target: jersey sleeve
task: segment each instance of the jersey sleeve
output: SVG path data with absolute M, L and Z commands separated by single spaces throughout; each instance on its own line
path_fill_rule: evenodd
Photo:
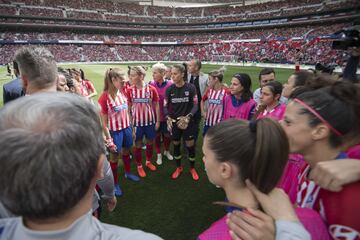
M 320 200 L 324 210 L 326 220 L 329 228 L 328 227 L 329 232 L 333 239 L 354 239 L 353 236 L 358 236 L 360 228 L 360 204 L 359 206 L 360 198 L 360 182 L 350 184 L 346 185 L 341 192 L 332 192 L 322 189 L 321 188 L 320 195 Z
M 122 94 L 126 97 L 129 104 L 132 104 L 132 94 L 131 87 L 126 87 L 125 89 L 125 86 L 122 90 Z
M 206 101 L 208 98 L 209 93 L 210 89 L 208 88 L 202 98 L 202 101 Z
M 225 96 L 230 95 L 231 95 L 231 93 L 229 89 L 229 88 L 226 87 L 225 90 Z
M 93 84 L 90 80 L 87 80 L 85 81 L 87 89 L 91 91 L 91 92 L 95 92 L 95 88 Z
M 152 93 L 153 97 L 152 101 L 155 102 L 159 102 L 159 96 L 157 91 L 156 88 L 150 85 L 150 89 Z
M 106 91 L 105 93 L 104 91 L 98 100 L 99 106 L 100 104 L 101 113 L 106 114 L 108 114 L 107 100 L 108 98 Z

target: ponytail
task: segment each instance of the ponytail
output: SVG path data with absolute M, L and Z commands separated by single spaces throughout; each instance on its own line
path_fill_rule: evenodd
M 236 119 L 230 119 L 222 122 L 210 128 L 206 135 L 210 148 L 215 154 L 217 160 L 221 162 L 230 161 L 238 167 L 239 171 L 239 177 L 244 185 L 246 179 L 250 179 L 259 190 L 265 193 L 270 192 L 277 184 L 281 177 L 288 158 L 289 148 L 288 140 L 285 133 L 279 123 L 269 118 L 265 118 L 259 120 L 250 122 Z
M 286 134 L 278 122 L 270 118 L 264 118 L 256 121 L 256 139 L 255 154 L 252 162 L 251 175 L 253 179 L 249 179 L 258 186 L 259 190 L 265 193 L 270 192 L 277 184 L 282 175 L 289 153 L 289 143 Z
M 113 85 L 112 79 L 115 78 L 125 79 L 125 72 L 119 68 L 110 68 L 105 71 L 104 85 L 104 91 L 108 91 L 109 94 L 114 98 L 118 89 Z

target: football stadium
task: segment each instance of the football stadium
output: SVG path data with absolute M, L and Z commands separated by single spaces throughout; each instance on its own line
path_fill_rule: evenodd
M 360 239 L 360 160 L 360 105 L 359 69 L 360 53 L 360 6 L 357 0 L 274 0 L 192 0 L 136 0 L 73 1 L 65 0 L 0 0 L 0 116 L 0 239 L 126 239 L 217 240 L 234 239 Z

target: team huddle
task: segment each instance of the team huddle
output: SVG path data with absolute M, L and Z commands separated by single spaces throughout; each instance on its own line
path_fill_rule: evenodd
M 252 81 L 248 74 L 240 72 L 233 75 L 229 86 L 223 82 L 226 69 L 222 68 L 205 74 L 201 72 L 201 61 L 194 59 L 187 63 L 168 66 L 158 62 L 152 66 L 152 80 L 148 84 L 144 81 L 147 69 L 143 66 L 129 66 L 128 72 L 118 68 L 108 68 L 105 73 L 103 90 L 96 105 L 91 98 L 97 94 L 93 85 L 79 69 L 56 69 L 56 64 L 48 51 L 28 49 L 22 50 L 15 56 L 22 78 L 22 90 L 27 96 L 7 104 L 0 112 L 0 148 L 0 161 L 5 170 L 0 179 L 0 215 L 8 217 L 0 220 L 0 239 L 35 239 L 42 234 L 39 225 L 55 217 L 68 223 L 67 228 L 42 228 L 49 237 L 68 236 L 70 240 L 79 237 L 78 226 L 69 224 L 77 221 L 88 228 L 89 239 L 98 239 L 101 234 L 107 239 L 159 239 L 156 235 L 103 224 L 90 215 L 97 215 L 98 205 L 89 204 L 99 196 L 94 196 L 96 183 L 103 191 L 110 211 L 116 206 L 116 196 L 122 195 L 118 174 L 118 161 L 122 159 L 126 179 L 136 182 L 147 177 L 147 171 L 156 171 L 159 165 L 163 165 L 163 156 L 177 163 L 170 177 L 174 181 L 184 173 L 182 159 L 189 159 L 189 174 L 194 181 L 199 181 L 199 174 L 195 168 L 197 148 L 201 148 L 206 173 L 211 183 L 225 190 L 226 198 L 220 205 L 225 205 L 227 214 L 198 236 L 200 240 L 225 239 L 360 239 L 360 206 L 360 144 L 360 87 L 347 79 L 318 72 L 296 69 L 284 85 L 277 81 L 274 69 L 266 67 L 259 72 L 259 88 L 252 93 L 251 89 Z M 77 184 L 49 180 L 49 188 L 37 183 L 43 169 L 56 172 L 59 162 L 63 165 L 58 174 L 72 174 L 83 184 Z M 61 197 L 50 194 L 51 188 L 73 189 L 77 198 L 69 200 L 67 205 L 62 205 Z M 22 188 L 9 188 L 9 182 L 17 180 L 26 183 L 18 174 L 26 172 L 27 167 L 33 170 L 39 168 L 39 172 L 31 171 L 32 184 L 23 183 Z M 39 191 L 28 205 L 23 201 L 15 202 L 35 187 Z M 20 162 L 22 152 L 15 149 L 28 149 L 30 141 L 34 142 L 26 162 Z M 62 208 L 58 209 L 47 202 L 47 194 L 56 197 Z M 32 73 L 35 65 L 42 62 L 48 66 L 43 72 Z M 87 137 L 94 139 L 77 150 L 77 141 Z M 79 131 L 63 123 L 69 121 L 90 128 L 78 127 Z M 64 153 L 59 153 L 65 142 L 74 148 Z M 78 165 L 74 166 L 67 153 L 74 154 Z M 203 145 L 197 146 L 198 134 L 203 134 Z M 130 171 L 133 159 L 136 165 L 137 174 Z M 29 64 L 28 54 L 38 60 Z M 109 184 L 101 184 L 100 179 L 109 178 Z M 52 151 L 35 151 L 37 147 L 43 149 L 48 147 Z M 53 80 L 49 79 L 53 74 L 53 67 L 57 75 Z M 153 160 L 153 145 L 155 145 L 156 160 Z M 59 141 L 59 150 L 51 147 Z M 145 147 L 145 165 L 142 158 L 142 152 Z M 61 92 L 76 93 L 38 93 L 56 91 Z M 26 229 L 33 229 L 31 238 Z M 24 115 L 18 115 L 18 109 L 22 109 Z M 109 153 L 109 162 L 105 158 L 105 152 Z M 43 126 L 39 125 L 40 118 L 44 122 Z M 45 167 L 41 167 L 42 161 L 46 161 Z M 89 170 L 85 177 L 83 169 Z M 8 216 L 21 216 L 14 219 Z M 203 120 L 203 129 L 199 129 Z M 55 124 L 59 129 L 51 128 Z

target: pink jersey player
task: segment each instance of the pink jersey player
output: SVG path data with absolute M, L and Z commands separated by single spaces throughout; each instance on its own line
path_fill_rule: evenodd
M 226 96 L 224 100 L 224 120 L 232 118 L 250 120 L 253 115 L 256 106 L 256 102 L 251 98 L 252 94 L 250 90 L 251 88 L 251 79 L 249 75 L 244 73 L 238 73 L 233 76 L 231 81 L 230 90 L 231 95 Z
M 279 121 L 280 120 L 282 119 L 286 109 L 286 105 L 284 104 L 280 104 L 280 99 L 282 91 L 283 88 L 281 83 L 277 81 L 270 81 L 262 87 L 261 91 L 260 104 L 258 112 L 256 114 L 256 119 L 264 118 L 265 117 L 269 117 Z
M 164 101 L 167 89 L 173 84 L 172 80 L 164 80 L 167 67 L 161 63 L 157 63 L 152 66 L 153 80 L 149 84 L 156 89 L 159 96 L 160 118 L 160 126 L 156 133 L 155 143 L 155 147 L 157 154 L 157 159 L 156 163 L 160 165 L 162 164 L 161 143 L 161 138 L 163 139 L 164 147 L 164 154 L 169 160 L 173 160 L 173 156 L 170 153 L 170 146 L 171 140 L 169 131 L 167 129 L 166 119 L 164 115 Z

